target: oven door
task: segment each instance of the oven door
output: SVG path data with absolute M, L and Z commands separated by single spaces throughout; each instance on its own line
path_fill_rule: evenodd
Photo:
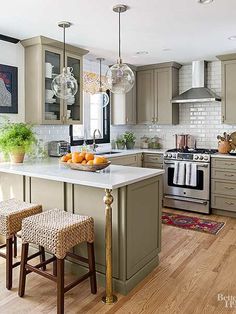
M 170 195 L 186 197 L 200 199 L 205 200 L 209 200 L 210 196 L 210 163 L 200 163 L 202 162 L 197 163 L 197 187 L 192 187 L 184 185 L 177 185 L 173 183 L 175 163 L 176 162 L 164 160 L 164 165 L 165 172 L 164 179 L 164 192 L 166 195 Z

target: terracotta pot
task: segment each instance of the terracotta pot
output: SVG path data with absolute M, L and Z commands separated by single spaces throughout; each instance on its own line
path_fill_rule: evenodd
M 231 149 L 231 146 L 229 142 L 227 141 L 220 141 L 218 145 L 218 149 L 219 153 L 223 154 L 227 154 Z
M 25 154 L 25 152 L 13 152 L 9 153 L 11 163 L 23 163 Z

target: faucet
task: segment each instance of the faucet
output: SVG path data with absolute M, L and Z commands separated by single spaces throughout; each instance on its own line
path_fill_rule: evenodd
M 99 129 L 95 129 L 93 133 L 93 142 L 92 147 L 93 151 L 96 151 L 96 148 L 99 146 L 96 144 L 96 140 L 95 137 L 97 131 L 99 134 L 100 139 L 102 137 L 101 133 Z

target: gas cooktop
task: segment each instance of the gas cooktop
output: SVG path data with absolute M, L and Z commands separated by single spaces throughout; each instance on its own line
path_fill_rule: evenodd
M 180 153 L 184 153 L 201 154 L 214 154 L 218 152 L 218 150 L 216 149 L 211 149 L 199 148 L 193 149 L 188 148 L 184 149 L 172 149 L 165 151 L 167 152 Z

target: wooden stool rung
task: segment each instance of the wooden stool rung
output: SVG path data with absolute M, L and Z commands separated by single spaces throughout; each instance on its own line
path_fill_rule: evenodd
M 88 264 L 89 261 L 88 258 L 83 257 L 70 252 L 69 253 L 68 251 L 67 256 L 72 258 L 76 260 L 79 260 L 80 261 Z
M 26 263 L 25 267 L 27 271 L 33 272 L 34 272 L 42 276 L 55 282 L 57 281 L 57 278 L 51 274 L 48 273 L 39 269 L 34 267 L 34 266 L 27 264 Z M 30 272 L 26 272 L 28 273 Z
M 64 293 L 68 292 L 70 290 L 83 281 L 91 276 L 92 272 L 89 271 L 89 272 L 79 278 L 65 286 L 64 289 Z

